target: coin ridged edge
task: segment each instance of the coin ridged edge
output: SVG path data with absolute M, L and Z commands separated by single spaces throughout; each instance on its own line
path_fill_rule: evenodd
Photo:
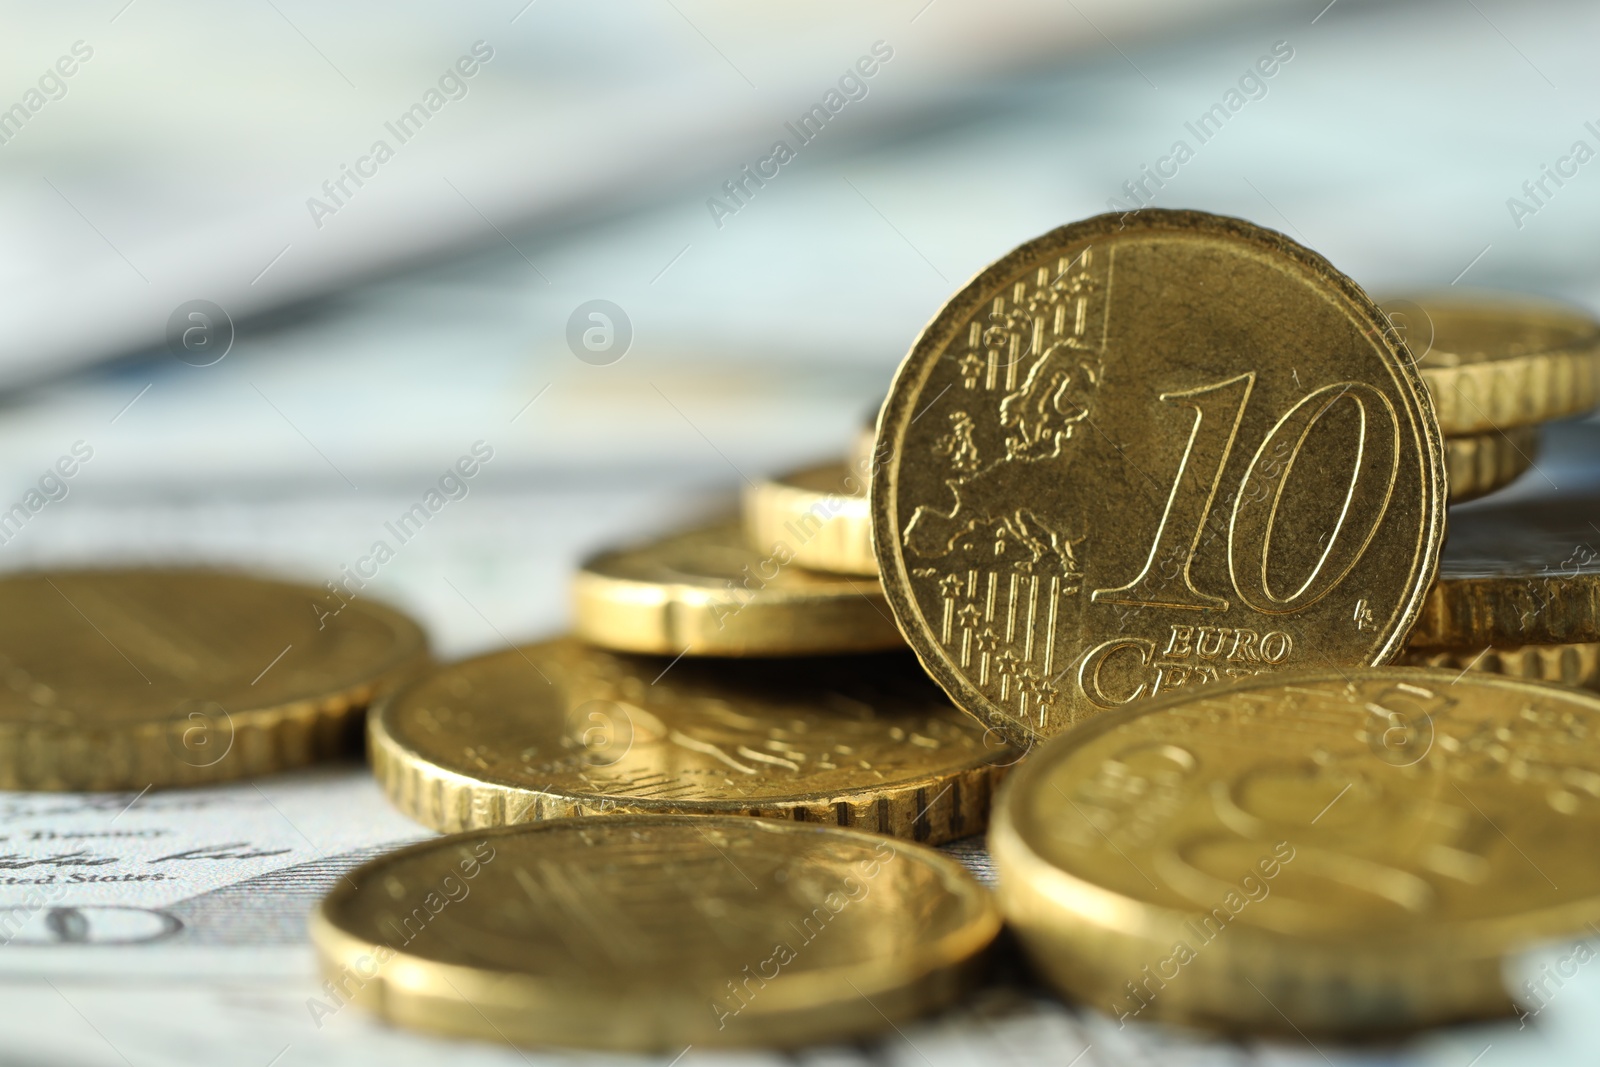
M 936 362 L 929 353 L 947 347 L 959 328 L 987 302 L 978 295 L 983 287 L 1005 279 L 1047 250 L 1058 250 L 1081 241 L 1110 237 L 1126 229 L 1126 212 L 1102 214 L 1064 225 L 1028 241 L 976 272 L 963 283 L 921 330 L 897 368 L 878 418 L 877 453 L 896 458 L 875 467 L 869 491 L 872 542 L 888 604 L 908 642 L 927 672 L 955 702 L 1013 744 L 1025 748 L 1047 739 L 1027 724 L 1011 719 L 943 660 L 940 648 L 920 636 L 921 609 L 909 591 L 910 582 L 898 544 L 897 469 L 910 419 L 916 417 L 910 387 L 912 379 L 926 379 Z M 1411 403 L 1420 446 L 1423 530 L 1414 558 L 1414 579 L 1408 597 L 1396 610 L 1394 630 L 1370 658 L 1373 666 L 1390 662 L 1406 645 L 1407 636 L 1422 613 L 1435 578 L 1445 536 L 1448 487 L 1444 443 L 1430 393 L 1403 344 L 1396 339 L 1389 318 L 1363 289 L 1319 254 L 1280 233 L 1245 220 L 1196 211 L 1146 208 L 1136 214 L 1164 221 L 1170 228 L 1220 234 L 1286 256 L 1307 272 L 1320 276 L 1366 324 L 1363 333 L 1390 356 L 1385 368 L 1401 386 L 1402 397 Z
M 1523 426 L 1509 429 L 1503 433 L 1495 432 L 1462 436 L 1446 436 L 1445 441 L 1450 503 L 1461 503 L 1487 494 L 1508 484 L 1529 469 L 1538 450 L 1540 439 L 1538 426 Z
M 1467 647 L 1568 644 L 1600 641 L 1600 573 L 1584 572 L 1570 575 L 1440 578 L 1430 591 L 1408 641 L 1410 649 L 1453 649 Z
M 277 773 L 360 753 L 364 717 L 369 705 L 431 660 L 424 632 L 409 617 L 386 606 L 370 603 L 358 606 L 414 638 L 414 644 L 400 643 L 395 654 L 366 680 L 316 696 L 275 705 L 195 718 L 147 720 L 114 725 L 0 722 L 0 790 L 107 792 L 201 786 Z M 230 739 L 224 756 L 190 762 L 175 753 L 194 747 L 189 736 L 198 729 L 206 732 L 206 741 Z
M 1459 365 L 1421 368 L 1422 377 L 1429 387 L 1444 434 L 1453 436 L 1491 432 L 1564 418 L 1590 410 L 1600 403 L 1600 341 L 1592 340 L 1573 348 Z
M 460 832 L 571 817 L 629 814 L 722 815 L 764 818 L 863 831 L 932 845 L 979 833 L 987 827 L 992 798 L 1008 768 L 992 761 L 872 790 L 870 799 L 853 799 L 850 791 L 837 794 L 808 794 L 748 804 L 733 800 L 693 802 L 593 795 L 536 789 L 473 778 L 430 761 L 394 738 L 385 721 L 400 693 L 393 693 L 374 708 L 368 722 L 369 754 L 374 775 L 392 804 L 411 819 L 441 832 Z
M 1396 663 L 1403 665 L 1436 668 L 1462 672 L 1470 670 L 1600 691 L 1600 642 L 1578 642 L 1557 644 L 1444 650 L 1408 649 Z

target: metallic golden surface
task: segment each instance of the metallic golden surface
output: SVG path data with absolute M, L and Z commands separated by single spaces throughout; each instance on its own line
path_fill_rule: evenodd
M 624 812 L 745 815 L 843 825 L 938 844 L 984 828 L 993 789 L 1016 754 L 947 702 L 908 653 L 769 661 L 670 660 L 613 654 L 562 638 L 445 666 L 417 680 L 374 708 L 369 727 L 370 753 L 378 779 L 397 808 L 432 828 L 449 831 L 567 816 Z
M 1396 662 L 1402 665 L 1437 668 L 1456 672 L 1479 671 L 1600 691 L 1600 642 L 1577 643 L 1454 650 L 1407 649 Z
M 877 575 L 877 563 L 872 551 L 867 491 L 872 469 L 870 452 L 867 456 L 853 455 L 848 463 L 830 463 L 807 468 L 755 484 L 744 492 L 745 527 L 750 541 L 764 552 L 783 550 L 803 567 L 844 574 Z
M 1584 412 L 1600 404 L 1600 322 L 1586 312 L 1566 305 L 1510 293 L 1447 292 L 1384 300 L 1383 307 L 1410 351 L 1432 396 L 1441 427 L 1446 435 L 1476 434 L 1535 424 Z
M 1539 452 L 1539 427 L 1526 426 L 1499 432 L 1446 438 L 1446 463 L 1450 503 L 1460 503 L 1485 495 L 1512 482 L 1530 467 Z
M 1523 426 L 1504 431 L 1445 438 L 1448 498 L 1451 503 L 1460 503 L 1483 496 L 1512 482 L 1528 469 L 1539 453 L 1540 435 L 1539 426 Z M 869 427 L 862 430 L 852 449 L 852 460 L 868 470 L 876 444 L 876 427 Z
M 402 614 L 364 599 L 344 602 L 318 589 L 235 574 L 177 569 L 20 572 L 0 579 L 0 788 L 15 790 L 130 790 L 202 784 L 266 774 L 357 751 L 364 708 L 372 694 L 428 659 L 421 628 Z
M 872 487 L 874 536 L 887 596 L 908 642 L 955 701 L 1022 746 L 1110 708 L 1173 688 L 1269 671 L 1385 662 L 1400 649 L 1432 579 L 1445 523 L 1444 449 L 1423 386 L 1376 305 L 1323 259 L 1279 235 L 1242 222 L 1199 213 L 1148 211 L 1075 223 L 1024 245 L 976 276 L 929 323 L 899 370 L 879 423 L 879 465 Z
M 845 830 L 716 817 L 635 816 L 601 820 L 566 820 L 430 840 L 378 858 L 349 873 L 319 905 L 310 927 L 326 977 L 396 1025 L 525 1045 L 559 1045 L 680 1055 L 686 1046 L 792 1046 L 874 1034 L 956 999 L 1000 926 L 992 898 L 957 862 L 928 849 Z
M 1420 649 L 1539 645 L 1600 641 L 1600 497 L 1578 496 L 1496 504 L 1489 501 L 1452 513 L 1450 537 L 1440 560 L 1438 579 L 1410 636 L 1410 648 Z
M 638 547 L 601 553 L 586 561 L 572 580 L 576 633 L 590 642 L 623 651 L 699 656 L 792 656 L 879 650 L 905 645 L 884 600 L 881 585 L 874 579 L 807 572 L 796 564 L 796 557 L 779 545 L 763 552 L 753 549 L 736 523 L 726 523 L 672 535 Z
M 1600 699 L 1593 694 L 1496 676 L 1394 668 L 1260 677 L 1141 704 L 1075 729 L 1025 761 L 1002 792 L 990 836 L 1003 913 L 1045 976 L 1058 988 L 1117 1019 L 1178 1019 L 1233 1029 L 1361 1032 L 1408 1027 L 1510 1010 L 1500 973 L 1501 959 L 1541 940 L 1576 934 L 1600 918 L 1600 853 L 1588 845 L 1600 832 Z

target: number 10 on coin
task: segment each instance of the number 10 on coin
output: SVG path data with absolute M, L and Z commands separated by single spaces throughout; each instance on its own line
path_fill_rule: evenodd
M 1445 515 L 1444 446 L 1423 384 L 1381 313 L 1353 282 L 1289 239 L 1243 222 L 1190 212 L 1149 212 L 1076 223 L 1022 246 L 974 279 L 929 324 L 902 366 L 885 407 L 879 446 L 889 445 L 872 491 L 874 540 L 890 604 L 922 662 L 958 703 L 1023 745 L 1088 716 L 1175 688 L 1283 669 L 1383 663 L 1398 651 L 1436 568 Z

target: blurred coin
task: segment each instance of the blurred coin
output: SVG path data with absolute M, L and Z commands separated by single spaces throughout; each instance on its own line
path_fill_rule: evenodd
M 1393 668 L 1351 669 L 1261 678 L 1143 704 L 1079 727 L 1033 755 L 1012 778 L 997 807 L 990 836 L 1003 913 L 1046 978 L 1059 989 L 1120 1020 L 1174 1019 L 1232 1029 L 1361 1032 L 1411 1027 L 1511 1010 L 1499 968 L 1505 957 L 1547 939 L 1583 932 L 1600 917 L 1600 852 L 1576 845 L 1600 835 L 1600 699 L 1589 693 L 1491 675 Z
M 1576 643 L 1450 650 L 1408 649 L 1397 662 L 1402 665 L 1437 668 L 1456 672 L 1479 671 L 1596 690 L 1600 690 L 1600 642 Z
M 359 727 L 366 703 L 377 690 L 427 659 L 426 639 L 416 622 L 366 598 L 346 600 L 313 588 L 237 574 L 180 569 L 23 572 L 0 578 L 0 788 L 34 790 L 129 790 L 200 784 L 271 773 L 359 750 Z
M 1450 649 L 1553 644 L 1600 641 L 1600 497 L 1549 497 L 1503 504 L 1489 501 L 1452 513 L 1449 540 L 1440 559 L 1438 581 L 1429 594 L 1409 642 L 1413 649 Z
M 397 807 L 427 826 L 448 831 L 565 816 L 623 812 L 750 815 L 847 826 L 934 843 L 976 833 L 985 826 L 992 788 L 1016 754 L 948 703 L 908 653 L 776 661 L 712 661 L 619 655 L 561 638 L 445 666 L 415 681 L 373 710 L 369 745 L 376 775 Z
M 1442 431 L 1447 435 L 1475 434 L 1536 424 L 1585 412 L 1600 403 L 1600 321 L 1578 308 L 1517 294 L 1449 292 L 1383 301 L 1395 334 L 1405 341 L 1432 395 Z
M 872 467 L 870 454 L 853 456 L 850 462 L 818 465 L 759 482 L 744 492 L 745 527 L 750 542 L 763 551 L 784 550 L 803 567 L 844 574 L 875 575 L 878 567 L 872 552 L 867 493 Z
M 1505 431 L 1445 438 L 1450 503 L 1460 503 L 1485 495 L 1512 482 L 1530 467 L 1539 450 L 1539 427 L 1525 426 Z
M 873 537 L 887 597 L 910 644 L 956 702 L 1022 746 L 1111 708 L 1179 686 L 1279 670 L 1385 662 L 1401 649 L 1434 573 L 1445 522 L 1444 447 L 1420 380 L 1376 305 L 1322 258 L 1270 230 L 1203 213 L 1147 210 L 1077 222 L 1025 244 L 982 272 L 943 307 L 900 368 L 879 422 L 879 465 L 872 486 Z
M 568 820 L 430 840 L 372 860 L 341 879 L 312 916 L 311 935 L 330 983 L 396 1025 L 493 1041 L 681 1054 L 686 1046 L 786 1046 L 837 1041 L 875 1033 L 955 1000 L 1000 926 L 991 897 L 956 861 L 928 849 L 844 830 L 732 818 L 640 816 L 601 820 Z
M 760 552 L 751 546 L 738 524 L 726 523 L 669 536 L 634 548 L 603 552 L 586 561 L 572 580 L 577 634 L 585 639 L 616 650 L 696 656 L 781 656 L 880 650 L 904 646 L 876 579 L 807 572 L 797 565 L 797 555 L 778 544 Z

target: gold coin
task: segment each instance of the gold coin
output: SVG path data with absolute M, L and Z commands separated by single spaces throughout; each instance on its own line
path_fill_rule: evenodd
M 1579 844 L 1600 835 L 1600 699 L 1592 694 L 1496 676 L 1394 668 L 1354 669 L 1255 679 L 1136 706 L 1074 730 L 1027 760 L 1002 793 L 990 837 L 1003 913 L 1048 981 L 1119 1020 L 1178 1019 L 1228 1028 L 1358 1032 L 1408 1027 L 1510 1010 L 1499 966 L 1507 956 L 1543 940 L 1574 934 L 1600 918 L 1600 854 Z
M 1385 300 L 1383 305 L 1416 362 L 1431 393 L 1442 430 L 1447 435 L 1486 433 L 1567 417 L 1590 409 L 1600 402 L 1600 320 L 1574 307 L 1514 294 L 1443 293 Z
M 992 790 L 1015 754 L 946 701 L 907 653 L 770 661 L 669 660 L 615 654 L 563 638 L 448 665 L 418 679 L 375 708 L 368 729 L 375 773 L 394 805 L 428 827 L 449 831 L 568 816 L 636 812 L 759 816 L 854 827 L 936 844 L 975 833 L 985 827 Z
M 1487 501 L 1452 514 L 1450 536 L 1439 563 L 1438 581 L 1429 594 L 1410 638 L 1410 647 L 1420 649 L 1562 644 L 1600 640 L 1600 503 L 1597 497 L 1553 498 L 1497 505 Z
M 1538 453 L 1539 443 L 1539 430 L 1537 426 L 1526 426 L 1499 432 L 1446 438 L 1446 460 L 1450 503 L 1459 503 L 1474 499 L 1509 484 L 1529 468 Z
M 877 562 L 872 551 L 867 491 L 871 476 L 871 456 L 853 456 L 849 463 L 827 463 L 758 482 L 744 492 L 745 527 L 750 541 L 763 551 L 783 551 L 803 567 L 842 574 L 877 575 Z
M 1514 647 L 1487 647 L 1474 650 L 1445 650 L 1407 649 L 1397 662 L 1403 665 L 1443 669 L 1455 672 L 1479 671 L 1600 691 L 1600 643 L 1588 642 Z
M 763 552 L 751 547 L 738 524 L 728 523 L 684 532 L 634 548 L 602 553 L 586 561 L 572 580 L 577 634 L 593 643 L 624 651 L 700 656 L 791 656 L 878 650 L 904 646 L 877 580 L 808 572 L 795 565 L 797 557 L 778 544 Z
M 418 626 L 402 614 L 364 599 L 346 601 L 314 588 L 236 574 L 178 569 L 21 572 L 0 580 L 0 788 L 16 790 L 133 790 L 209 783 L 275 772 L 358 750 L 364 707 L 375 691 L 427 660 L 426 639 Z
M 733 818 L 639 816 L 600 820 L 563 820 L 426 841 L 369 861 L 337 884 L 313 914 L 310 933 L 331 984 L 399 1026 L 495 1041 L 681 1054 L 685 1046 L 792 1046 L 869 1035 L 949 1003 L 961 992 L 1000 925 L 991 897 L 956 860 L 913 845 L 849 831 Z
M 1504 431 L 1445 438 L 1448 496 L 1450 503 L 1459 503 L 1478 498 L 1510 483 L 1530 467 L 1539 450 L 1540 436 L 1538 426 L 1523 426 Z M 861 431 L 852 450 L 851 459 L 858 469 L 871 470 L 876 446 L 876 427 L 870 426 Z M 865 543 L 870 548 L 869 532 Z
M 1133 217 L 1103 216 L 1061 228 L 1022 246 L 975 277 L 925 328 L 897 375 L 879 423 L 880 465 L 872 485 L 873 532 L 886 594 L 908 642 L 955 702 L 1023 746 L 1104 710 L 1183 686 L 1277 670 L 1385 662 L 1400 649 L 1433 577 L 1445 520 L 1444 448 L 1420 381 L 1378 308 L 1322 258 L 1270 230 L 1202 213 L 1143 210 Z

